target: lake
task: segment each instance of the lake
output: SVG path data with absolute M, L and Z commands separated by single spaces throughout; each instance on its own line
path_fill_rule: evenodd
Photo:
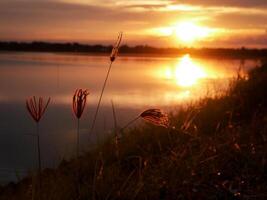
M 90 93 L 87 106 L 81 120 L 81 136 L 84 150 L 90 148 L 89 141 L 96 141 L 96 135 L 103 137 L 111 133 L 113 127 L 113 120 L 111 102 L 112 100 L 115 107 L 118 123 L 121 127 L 144 110 L 150 108 L 159 108 L 167 112 L 178 110 L 180 106 L 196 101 L 202 97 L 222 94 L 227 88 L 231 80 L 236 76 L 239 68 L 244 75 L 250 69 L 256 66 L 258 62 L 254 60 L 200 59 L 186 55 L 175 57 L 121 56 L 113 63 L 111 72 L 103 98 L 94 133 L 89 133 L 97 103 L 109 63 L 109 56 L 69 54 L 0 52 L 0 131 L 1 136 L 0 143 L 0 183 L 6 183 L 11 180 L 15 181 L 22 177 L 36 166 L 36 140 L 34 136 L 36 127 L 25 107 L 26 98 L 33 96 L 51 97 L 51 102 L 40 124 L 41 146 L 43 167 L 56 167 L 63 158 L 68 158 L 75 153 L 76 135 L 76 121 L 72 111 L 72 96 L 77 88 L 87 88 Z

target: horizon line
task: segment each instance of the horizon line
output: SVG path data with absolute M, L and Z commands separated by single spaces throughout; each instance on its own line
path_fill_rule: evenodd
M 126 47 L 126 46 L 130 48 L 143 47 L 157 49 L 194 49 L 198 50 L 205 49 L 221 49 L 228 50 L 226 49 L 233 50 L 242 50 L 240 49 L 249 50 L 267 50 L 267 47 L 261 47 L 263 48 L 255 47 L 248 47 L 244 46 L 232 47 L 209 47 L 201 46 L 203 47 L 185 46 L 176 47 L 174 46 L 165 46 L 167 47 L 161 46 L 155 46 L 147 44 L 140 44 L 130 45 L 126 43 L 126 44 L 121 45 L 121 47 Z M 30 41 L 16 40 L 1 40 L 0 38 L 0 43 L 16 43 L 23 44 L 21 43 L 28 44 L 39 43 L 52 44 L 50 45 L 57 44 L 66 45 L 71 44 L 71 45 L 90 46 L 95 46 L 112 47 L 113 45 L 114 44 L 96 43 L 91 43 L 72 41 L 54 41 L 34 40 Z

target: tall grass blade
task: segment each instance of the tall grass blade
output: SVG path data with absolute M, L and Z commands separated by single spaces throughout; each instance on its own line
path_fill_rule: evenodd
M 117 121 L 115 109 L 113 101 L 111 101 L 112 107 L 113 117 L 114 123 L 115 139 L 114 144 L 115 142 L 115 149 L 117 158 L 119 158 L 119 145 L 118 147 L 119 143 L 119 139 L 118 130 Z
M 117 57 L 119 48 L 121 43 L 122 37 L 122 32 L 120 32 L 117 39 L 116 43 L 113 48 L 110 57 L 110 62 L 109 66 L 104 82 L 99 99 L 96 110 L 93 120 L 92 125 L 90 131 L 90 133 L 92 133 L 94 129 L 97 117 L 99 110 L 100 105 L 102 100 L 103 95 L 106 85 L 111 69 L 112 65 L 116 58 Z

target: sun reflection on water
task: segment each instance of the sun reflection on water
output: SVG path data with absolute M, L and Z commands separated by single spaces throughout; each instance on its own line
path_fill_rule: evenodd
M 190 56 L 191 55 L 184 55 L 175 66 L 174 68 L 168 67 L 165 72 L 165 79 L 172 80 L 179 86 L 182 87 L 190 87 L 196 84 L 197 84 L 198 80 L 201 79 L 205 78 L 207 77 L 207 73 L 204 68 L 199 65 L 192 60 Z
M 103 100 L 103 105 L 110 107 L 110 98 L 120 106 L 125 108 L 155 106 L 170 106 L 190 102 L 209 95 L 215 95 L 227 89 L 232 78 L 237 76 L 236 75 L 240 65 L 240 60 L 217 60 L 206 58 L 198 58 L 188 55 L 173 57 L 123 57 L 119 59 L 112 73 L 105 96 Z M 0 74 L 1 84 L 0 102 L 24 102 L 25 96 L 38 95 L 53 97 L 59 105 L 69 105 L 71 102 L 71 97 L 77 86 L 90 89 L 90 99 L 88 103 L 92 106 L 96 104 L 98 100 L 101 86 L 106 67 L 105 57 L 97 56 L 71 55 L 57 54 L 0 54 L 1 72 Z M 255 66 L 254 61 L 246 61 L 246 65 L 244 69 L 245 74 L 248 66 Z M 14 65 L 11 69 L 9 65 L 5 60 L 12 60 L 15 55 Z M 10 76 L 16 81 L 10 85 Z M 27 61 L 27 65 L 23 64 Z

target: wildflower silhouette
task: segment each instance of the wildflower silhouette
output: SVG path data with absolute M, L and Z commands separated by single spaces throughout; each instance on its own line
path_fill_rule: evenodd
M 35 96 L 33 96 L 33 97 L 26 100 L 26 105 L 27 109 L 32 117 L 35 121 L 37 123 L 39 122 L 46 110 L 50 101 L 50 98 L 49 98 L 44 107 L 43 101 L 44 102 L 43 98 L 41 97 L 38 98 L 38 104 Z
M 83 113 L 84 109 L 86 105 L 87 97 L 89 94 L 90 93 L 86 90 L 81 89 L 77 89 L 74 94 L 73 97 L 73 101 L 72 108 L 75 115 L 77 119 L 77 140 L 76 155 L 78 158 L 79 154 L 79 123 L 80 123 L 79 121 Z
M 48 99 L 46 102 L 47 103 L 44 103 L 44 99 L 41 97 L 40 96 L 37 100 L 35 96 L 32 97 L 26 100 L 26 107 L 31 116 L 36 123 L 36 130 L 37 144 L 38 162 L 38 167 L 39 193 L 41 190 L 41 183 L 42 185 L 41 172 L 42 168 L 41 163 L 41 157 L 40 142 L 39 127 L 39 123 L 47 108 L 50 102 L 50 96 Z
M 162 126 L 166 128 L 170 127 L 169 126 L 169 119 L 167 115 L 168 114 L 163 113 L 160 109 L 149 109 L 140 114 L 140 117 L 144 119 L 146 121 L 153 124 L 158 126 Z
M 126 128 L 130 125 L 136 121 L 141 118 L 147 122 L 148 122 L 157 126 L 161 126 L 167 128 L 169 128 L 170 121 L 169 120 L 168 115 L 164 113 L 159 109 L 150 109 L 143 111 L 141 114 L 126 124 L 121 130 L 125 129 Z

